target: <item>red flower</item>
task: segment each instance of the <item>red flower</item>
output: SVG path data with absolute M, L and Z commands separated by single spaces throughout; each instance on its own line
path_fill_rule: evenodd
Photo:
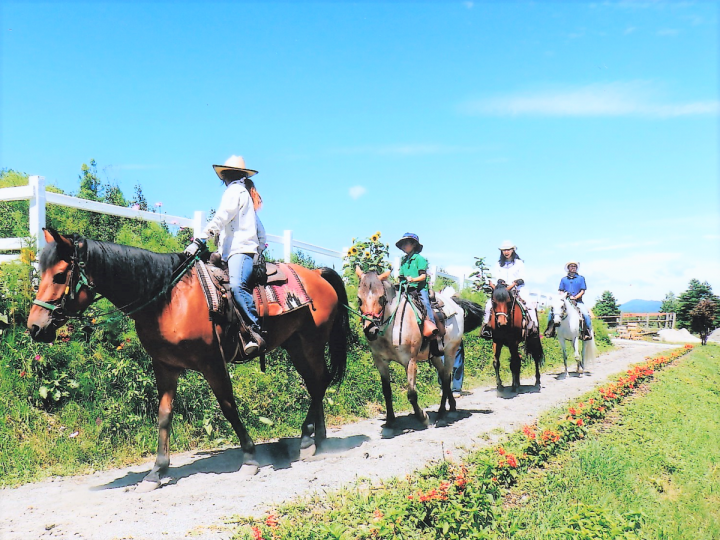
M 503 447 L 498 447 L 498 449 L 497 450 L 500 455 L 505 455 L 506 452 L 505 451 Z
M 578 426 L 582 426 L 583 425 L 583 421 L 582 418 L 578 418 L 576 423 L 577 423 Z
M 373 513 L 373 517 L 378 520 L 383 518 L 384 514 L 378 509 L 376 509 Z
M 22 371 L 21 371 L 19 375 L 21 376 L 19 377 L 25 377 L 26 375 L 26 371 L 24 370 Z
M 509 466 L 513 468 L 517 468 L 518 464 L 517 460 L 513 454 L 507 454 L 507 462 Z
M 252 531 L 254 540 L 263 540 L 262 532 L 260 530 L 257 526 L 253 526 L 251 527 Z
M 266 521 L 266 525 L 272 529 L 278 528 L 277 527 L 279 523 L 278 517 L 274 514 L 271 514 L 267 517 Z

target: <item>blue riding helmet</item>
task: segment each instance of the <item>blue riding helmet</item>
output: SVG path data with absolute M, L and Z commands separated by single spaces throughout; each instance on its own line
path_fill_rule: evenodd
M 398 249 L 401 249 L 400 246 L 404 241 L 409 240 L 413 241 L 417 244 L 416 253 L 420 253 L 424 245 L 420 244 L 418 235 L 408 232 L 403 235 L 403 237 L 399 240 L 395 244 Z

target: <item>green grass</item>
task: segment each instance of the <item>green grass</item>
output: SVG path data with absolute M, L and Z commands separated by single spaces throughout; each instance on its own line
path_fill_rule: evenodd
M 124 320 L 98 330 L 87 344 L 77 332 L 65 335 L 66 342 L 58 341 L 52 346 L 32 342 L 22 330 L 8 330 L 2 335 L 0 356 L 0 485 L 16 485 L 56 475 L 71 475 L 134 463 L 155 453 L 157 442 L 157 398 L 150 360 L 140 346 L 131 321 Z M 283 351 L 269 354 L 267 373 L 261 373 L 257 363 L 231 366 L 231 373 L 241 418 L 256 441 L 298 435 L 309 404 L 309 399 L 300 378 Z M 197 373 L 189 372 L 181 377 L 175 406 L 170 452 L 239 444 L 204 379 Z M 328 425 L 336 425 L 382 414 L 385 408 L 378 374 L 366 344 L 361 341 L 350 349 L 346 379 L 341 386 L 329 389 L 325 403 Z M 466 336 L 466 389 L 494 382 L 490 343 L 479 338 L 476 331 Z M 419 401 L 423 407 L 438 405 L 440 396 L 436 371 L 427 363 L 422 363 L 418 372 Z M 392 372 L 394 408 L 397 412 L 409 411 L 405 374 L 401 366 L 393 363 Z M 563 364 L 557 340 L 544 340 L 547 370 Z M 510 381 L 507 350 L 501 360 L 503 381 Z M 531 360 L 523 363 L 523 379 L 534 377 L 534 365 Z M 48 397 L 42 398 L 42 387 L 49 389 Z M 55 389 L 62 394 L 56 401 Z
M 648 393 L 619 407 L 610 431 L 593 429 L 587 440 L 579 443 L 548 466 L 547 470 L 525 478 L 514 488 L 512 500 L 523 500 L 518 506 L 510 505 L 499 522 L 505 524 L 506 538 L 521 539 L 557 538 L 609 538 L 610 522 L 618 526 L 638 522 L 639 529 L 632 538 L 664 539 L 701 539 L 720 538 L 720 424 L 716 421 L 720 406 L 720 347 L 709 346 L 696 349 L 681 361 L 681 365 L 656 374 L 657 382 L 650 385 Z M 589 529 L 599 527 L 594 534 L 573 536 L 564 529 L 571 523 L 578 532 L 581 523 Z M 607 526 L 598 527 L 604 519 Z

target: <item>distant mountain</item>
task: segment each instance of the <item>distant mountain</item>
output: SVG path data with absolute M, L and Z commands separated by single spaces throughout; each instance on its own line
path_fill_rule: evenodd
M 630 313 L 654 313 L 659 312 L 662 303 L 661 301 L 649 300 L 633 299 L 620 305 L 621 312 Z

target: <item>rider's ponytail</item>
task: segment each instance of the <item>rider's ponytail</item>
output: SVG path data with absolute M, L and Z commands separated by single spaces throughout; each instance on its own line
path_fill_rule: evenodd
M 253 182 L 250 178 L 245 178 L 244 183 L 253 201 L 253 205 L 256 212 L 262 207 L 262 198 L 258 192 Z

